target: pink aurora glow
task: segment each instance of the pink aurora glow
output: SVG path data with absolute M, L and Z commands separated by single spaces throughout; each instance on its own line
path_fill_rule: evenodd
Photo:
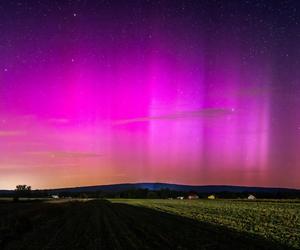
M 274 79 L 272 62 L 269 56 L 261 56 L 249 64 L 243 64 L 244 50 L 240 44 L 231 40 L 229 35 L 209 43 L 205 42 L 205 34 L 178 27 L 167 33 L 154 22 L 151 37 L 146 41 L 138 41 L 139 36 L 145 37 L 144 31 L 133 31 L 124 38 L 116 20 L 102 23 L 103 36 L 91 35 L 97 27 L 87 25 L 88 21 L 82 17 L 81 21 L 74 20 L 64 26 L 64 30 L 54 36 L 51 29 L 57 21 L 52 20 L 45 29 L 49 31 L 35 36 L 41 45 L 40 51 L 32 49 L 25 43 L 14 48 L 13 55 L 20 53 L 27 58 L 26 64 L 20 64 L 16 57 L 4 55 L 10 66 L 0 74 L 0 188 L 12 188 L 17 184 L 25 183 L 37 188 L 60 187 L 127 182 L 164 182 L 205 185 L 214 184 L 292 187 L 299 187 L 300 172 L 297 165 L 299 161 L 300 133 L 295 124 L 300 118 L 296 110 L 284 115 L 278 108 L 282 104 L 277 102 L 280 89 L 273 88 Z M 283 104 L 291 102 L 299 108 L 300 100 L 295 98 L 291 101 L 280 99 Z M 109 40 L 109 28 L 118 34 L 116 40 Z M 283 124 L 278 120 L 293 116 Z M 293 135 L 288 137 L 283 136 L 289 130 Z M 188 39 L 181 34 L 187 31 Z M 71 35 L 64 31 L 72 29 Z

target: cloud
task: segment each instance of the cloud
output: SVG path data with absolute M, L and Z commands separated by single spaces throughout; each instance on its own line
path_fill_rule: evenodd
M 100 157 L 103 155 L 99 154 L 98 154 L 86 152 L 74 152 L 56 151 L 34 151 L 30 152 L 25 152 L 26 155 L 40 156 L 44 157 L 59 158 L 85 158 Z
M 272 91 L 273 92 L 277 90 L 268 86 L 251 86 L 249 87 L 245 87 L 240 89 L 235 93 L 239 96 L 253 97 L 254 96 L 259 97 L 264 96 Z
M 0 130 L 0 137 L 8 137 L 17 136 L 24 135 L 25 133 L 24 131 L 14 130 Z
M 52 118 L 48 120 L 50 123 L 61 124 L 65 124 L 69 123 L 69 120 L 65 118 Z
M 20 116 L 21 119 L 26 120 L 33 120 L 37 118 L 36 115 L 32 114 L 28 114 L 26 115 Z
M 206 108 L 208 109 L 203 109 L 196 111 L 190 111 L 180 112 L 172 114 L 160 115 L 156 116 L 144 117 L 140 117 L 129 119 L 118 120 L 113 123 L 113 125 L 120 125 L 133 123 L 140 122 L 144 122 L 154 120 L 173 120 L 190 118 L 199 117 L 213 117 L 218 116 L 231 115 L 235 113 L 235 109 L 231 108 L 232 109 L 224 108 Z

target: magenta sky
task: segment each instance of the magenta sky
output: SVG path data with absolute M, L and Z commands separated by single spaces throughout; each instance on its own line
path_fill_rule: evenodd
M 164 182 L 205 185 L 216 184 L 290 187 L 300 188 L 300 84 L 299 80 L 300 36 L 300 17 L 297 1 L 290 1 L 289 5 L 274 1 L 215 1 L 72 1 L 46 1 L 1 1 L 0 8 L 0 189 L 13 188 L 18 184 L 27 184 L 37 188 L 62 187 L 128 182 Z

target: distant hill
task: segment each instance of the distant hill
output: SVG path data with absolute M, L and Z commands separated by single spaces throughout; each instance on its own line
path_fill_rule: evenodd
M 0 190 L 0 194 L 6 194 L 4 195 L 9 194 L 13 193 L 13 190 Z
M 156 190 L 167 189 L 175 191 L 180 191 L 187 192 L 192 191 L 200 193 L 210 193 L 231 192 L 235 193 L 250 192 L 259 193 L 261 192 L 266 193 L 289 192 L 300 192 L 300 190 L 283 188 L 274 188 L 256 187 L 234 186 L 217 185 L 197 186 L 185 185 L 162 183 L 135 183 L 131 184 L 120 184 L 106 185 L 92 186 L 69 188 L 58 189 L 50 190 L 56 192 L 65 192 L 63 191 L 72 192 L 82 192 L 105 191 L 116 191 L 114 192 L 124 191 L 132 189 L 146 189 L 155 191 Z
M 136 189 L 146 189 L 154 191 L 164 189 L 168 189 L 174 191 L 188 192 L 193 191 L 199 193 L 219 193 L 223 192 L 240 193 L 245 193 L 243 192 L 252 193 L 295 193 L 300 193 L 300 190 L 295 189 L 283 188 L 254 187 L 240 186 L 216 185 L 195 186 L 189 185 L 172 184 L 164 183 L 126 183 L 124 184 L 101 185 L 93 186 L 76 187 L 68 188 L 51 189 L 45 190 L 49 193 L 67 192 L 74 193 L 87 192 L 104 191 L 113 192 L 117 192 Z M 14 191 L 11 190 L 0 190 L 0 194 L 8 194 Z

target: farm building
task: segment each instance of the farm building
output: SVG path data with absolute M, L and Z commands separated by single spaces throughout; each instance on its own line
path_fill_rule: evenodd
M 215 199 L 215 196 L 214 195 L 210 195 L 209 194 L 208 199 L 213 200 Z
M 182 200 L 185 198 L 182 196 L 178 196 L 177 199 Z
M 253 200 L 257 198 L 253 195 L 249 195 L 248 198 L 248 200 Z
M 189 200 L 195 199 L 199 199 L 199 196 L 196 194 L 192 194 L 188 195 L 188 197 Z

